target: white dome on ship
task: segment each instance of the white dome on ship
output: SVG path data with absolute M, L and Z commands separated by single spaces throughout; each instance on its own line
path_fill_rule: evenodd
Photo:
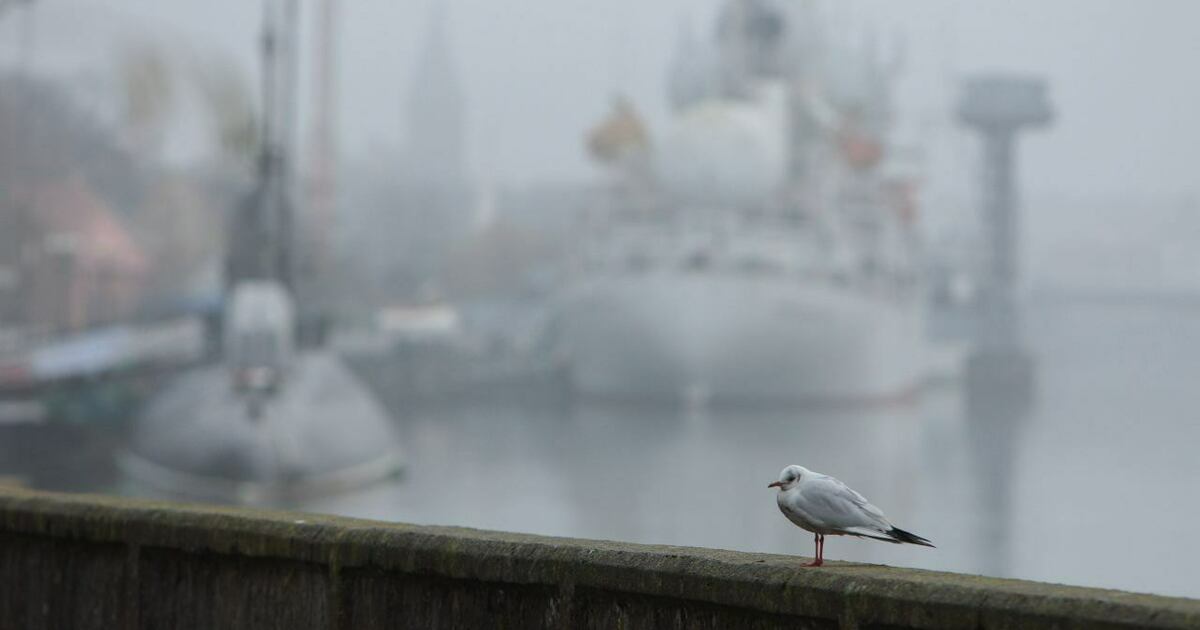
M 763 102 L 727 101 L 706 101 L 687 109 L 678 116 L 662 140 L 657 157 L 657 172 L 665 191 L 679 199 L 718 203 L 746 204 L 763 201 L 774 191 L 784 175 L 786 130 L 780 110 L 770 98 Z

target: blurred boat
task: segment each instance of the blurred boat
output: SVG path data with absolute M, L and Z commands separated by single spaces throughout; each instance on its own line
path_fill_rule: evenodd
M 685 36 L 670 82 L 674 121 L 657 142 L 629 131 L 643 128 L 626 102 L 592 134 L 588 145 L 614 176 L 609 204 L 592 215 L 578 253 L 574 278 L 557 303 L 556 335 L 570 364 L 571 384 L 580 394 L 614 398 L 675 397 L 747 400 L 863 401 L 906 396 L 917 388 L 923 376 L 923 301 L 915 229 L 915 178 L 912 155 L 898 149 L 889 89 L 895 66 L 872 42 L 848 43 L 826 28 L 816 3 L 730 0 L 719 14 L 715 41 L 708 47 Z

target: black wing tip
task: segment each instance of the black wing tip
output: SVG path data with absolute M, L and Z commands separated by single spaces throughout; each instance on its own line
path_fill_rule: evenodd
M 887 534 L 899 542 L 907 543 L 936 548 L 929 540 L 922 537 L 898 528 L 893 527 Z

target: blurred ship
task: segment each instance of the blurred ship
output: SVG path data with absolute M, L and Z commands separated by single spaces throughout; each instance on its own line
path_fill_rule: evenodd
M 653 143 L 633 108 L 624 101 L 589 137 L 589 148 L 613 175 L 607 204 L 589 216 L 573 279 L 558 304 L 557 336 L 570 364 L 572 386 L 581 394 L 615 398 L 676 397 L 735 400 L 869 401 L 903 396 L 914 391 L 922 377 L 922 300 L 915 225 L 914 153 L 899 150 L 891 98 L 899 51 L 884 52 L 878 39 L 831 27 L 826 4 L 790 0 L 729 0 L 718 14 L 713 42 L 705 43 L 683 33 L 668 85 L 675 116 L 667 132 Z

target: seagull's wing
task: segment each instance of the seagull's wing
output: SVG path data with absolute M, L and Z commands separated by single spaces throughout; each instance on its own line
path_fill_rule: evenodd
M 863 496 L 835 478 L 826 476 L 821 476 L 805 480 L 802 485 L 802 492 L 805 510 L 814 521 L 822 527 L 852 535 L 870 537 L 897 543 L 889 533 L 895 528 L 886 518 L 880 509 L 868 502 Z

